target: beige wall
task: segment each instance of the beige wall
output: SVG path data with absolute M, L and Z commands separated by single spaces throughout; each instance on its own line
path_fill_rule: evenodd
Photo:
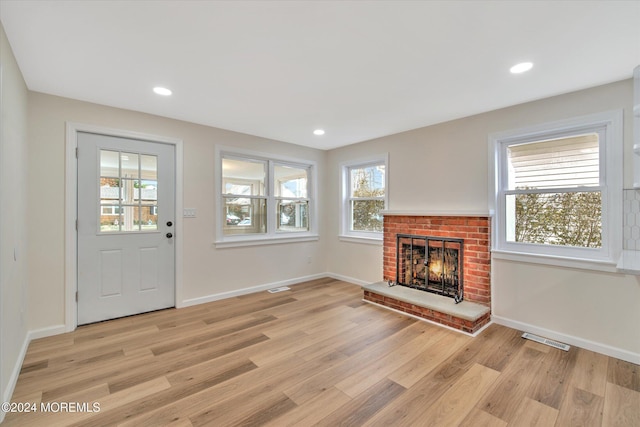
M 326 153 L 322 151 L 170 119 L 37 93 L 29 92 L 30 151 L 29 180 L 34 184 L 29 187 L 30 221 L 30 249 L 29 258 L 32 266 L 29 279 L 31 283 L 29 328 L 35 330 L 61 325 L 65 322 L 64 303 L 65 272 L 64 256 L 65 128 L 66 121 L 177 138 L 183 140 L 184 154 L 184 207 L 197 208 L 197 218 L 184 218 L 183 287 L 182 298 L 191 302 L 227 292 L 325 273 L 325 252 L 322 241 L 239 248 L 215 249 L 214 244 L 214 218 L 219 212 L 214 203 L 214 149 L 216 144 L 315 161 L 318 165 L 320 182 L 324 179 Z M 41 220 L 42 209 L 46 209 L 46 221 Z M 325 196 L 321 194 L 319 202 L 323 202 Z M 320 218 L 320 229 L 325 226 Z
M 27 89 L 8 42 L 4 30 L 0 24 L 0 66 L 1 70 L 0 125 L 0 391 L 3 403 L 8 400 L 18 373 L 27 341 L 26 302 L 28 285 L 27 280 L 27 175 Z M 5 414 L 0 410 L 0 422 Z
M 488 212 L 488 134 L 604 111 L 623 108 L 625 124 L 625 186 L 632 186 L 632 142 L 631 133 L 632 79 L 595 88 L 537 101 L 390 136 L 330 151 L 327 166 L 327 188 L 334 190 L 328 199 L 330 211 L 338 211 L 339 163 L 381 153 L 389 153 L 389 209 L 417 211 L 469 211 Z M 494 295 L 493 313 L 500 321 L 544 332 L 581 344 L 593 342 L 592 348 L 611 348 L 623 355 L 640 358 L 640 336 L 635 329 L 640 323 L 640 285 L 637 277 L 500 260 L 494 260 L 492 283 Z M 336 215 L 329 220 L 327 271 L 359 281 L 376 281 L 382 278 L 382 247 L 343 242 L 338 239 L 339 222 Z

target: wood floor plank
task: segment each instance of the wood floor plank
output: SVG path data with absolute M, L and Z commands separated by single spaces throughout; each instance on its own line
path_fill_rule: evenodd
M 515 421 L 515 417 L 520 404 L 530 391 L 533 382 L 542 364 L 544 354 L 527 346 L 523 346 L 515 360 L 503 370 L 494 387 L 486 393 L 482 400 L 478 404 L 478 408 L 488 413 L 508 422 Z
M 582 426 L 586 427 L 593 426 L 601 426 L 603 413 L 604 401 L 604 392 L 600 395 L 594 394 L 588 391 L 574 387 L 570 387 L 561 407 L 559 413 L 556 425 L 561 426 Z
M 340 426 L 357 426 L 364 425 L 371 417 L 383 407 L 391 403 L 407 389 L 388 379 L 384 379 L 371 387 L 370 392 L 359 396 L 336 410 L 326 417 L 319 421 L 316 425 L 329 427 Z
M 336 387 L 352 397 L 356 397 L 367 389 L 380 381 L 399 368 L 413 359 L 416 353 L 420 353 L 433 346 L 435 341 L 431 335 L 424 332 L 428 329 L 426 324 L 418 323 L 407 328 L 419 329 L 420 334 L 414 338 L 403 343 L 401 342 L 394 344 L 394 350 L 382 355 L 377 360 L 373 360 L 360 368 L 355 370 L 347 377 L 336 384 Z
M 611 427 L 616 426 L 620 427 L 633 426 L 640 426 L 640 393 L 629 388 L 608 382 L 606 386 L 606 391 L 604 400 L 603 417 L 603 421 L 602 425 L 605 427 Z
M 523 399 L 514 418 L 515 421 L 509 424 L 536 427 L 546 427 L 555 425 L 558 415 L 558 410 L 545 404 L 527 397 Z
M 432 331 L 431 336 L 433 341 L 427 348 L 420 352 L 410 360 L 389 374 L 388 378 L 407 388 L 411 387 L 431 372 L 454 353 L 460 349 L 471 338 L 462 334 L 452 334 L 442 328 L 432 326 Z
M 633 390 L 640 393 L 640 366 L 634 364 L 626 361 L 616 359 L 609 362 L 608 367 L 608 372 L 607 381 L 613 384 Z
M 533 399 L 558 410 L 563 398 L 566 394 L 570 376 L 574 367 L 577 354 L 575 347 L 568 351 L 564 351 L 553 348 L 543 357 L 543 365 L 536 376 L 532 384 L 532 390 L 528 395 Z
M 335 387 L 331 387 L 309 401 L 305 405 L 299 406 L 299 405 L 282 416 L 272 419 L 265 423 L 265 427 L 277 427 L 308 426 L 315 425 L 326 416 L 351 401 L 351 398 Z
M 607 356 L 583 349 L 576 348 L 577 356 L 571 379 L 571 385 L 577 388 L 604 397 L 606 384 L 609 358 Z
M 101 412 L 7 413 L 3 426 L 104 426 L 140 427 L 210 425 L 220 426 L 249 425 L 287 426 L 336 425 L 452 425 L 473 426 L 535 425 L 640 426 L 640 383 L 638 365 L 573 347 L 569 353 L 520 338 L 522 332 L 492 323 L 475 338 L 362 302 L 362 288 L 328 277 L 296 285 L 280 293 L 259 292 L 180 309 L 168 309 L 79 327 L 75 332 L 32 341 L 27 352 L 12 398 L 14 403 L 55 404 L 74 401 L 81 405 L 100 403 Z
M 409 416 L 405 417 L 395 425 L 404 426 L 412 426 L 419 425 L 422 421 L 427 420 L 434 426 L 452 426 L 459 425 L 467 416 L 474 406 L 486 391 L 495 381 L 500 373 L 496 371 L 479 364 L 475 364 L 457 380 L 441 395 L 429 405 L 424 405 L 424 409 L 415 411 Z
M 490 414 L 475 407 L 471 409 L 471 410 L 464 420 L 460 424 L 458 427 L 505 427 L 509 424 L 507 422 L 496 417 Z

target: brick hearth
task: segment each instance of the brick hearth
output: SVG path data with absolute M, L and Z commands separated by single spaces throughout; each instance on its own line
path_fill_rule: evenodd
M 364 299 L 382 305 L 468 332 L 474 333 L 490 321 L 490 218 L 482 216 L 431 216 L 391 215 L 385 214 L 384 219 L 383 276 L 384 281 L 396 281 L 396 234 L 442 237 L 464 239 L 464 302 L 453 310 L 446 307 L 453 306 L 453 299 L 399 286 L 395 286 L 382 291 L 382 287 L 371 286 L 365 287 Z M 434 297 L 449 299 L 450 304 L 433 304 Z M 470 307 L 474 315 L 467 316 L 458 312 L 465 306 Z M 409 302 L 401 288 L 414 291 Z M 403 294 L 394 296 L 395 287 Z M 478 310 L 479 306 L 484 306 L 484 310 Z

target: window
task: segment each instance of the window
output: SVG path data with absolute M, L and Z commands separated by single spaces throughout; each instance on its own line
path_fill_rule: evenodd
M 100 150 L 100 201 L 99 210 L 100 214 L 99 227 L 99 233 L 134 232 L 150 232 L 157 231 L 157 211 L 158 161 L 157 156 L 138 153 L 107 150 Z
M 592 261 L 614 262 L 621 248 L 621 218 L 622 162 L 621 113 L 614 112 L 595 115 L 491 136 L 495 201 L 494 252 L 506 252 Z
M 387 207 L 387 155 L 372 160 L 353 163 L 346 163 L 342 165 L 342 196 L 343 200 L 342 209 L 342 237 L 349 237 L 378 240 L 382 239 L 383 225 L 382 211 Z
M 220 185 L 218 187 L 221 213 L 219 222 L 217 244 L 263 241 L 271 239 L 297 239 L 311 236 L 313 229 L 312 225 L 313 217 L 312 213 L 313 203 L 311 185 L 315 171 L 313 162 L 301 162 L 290 160 L 270 158 L 260 154 L 218 149 Z

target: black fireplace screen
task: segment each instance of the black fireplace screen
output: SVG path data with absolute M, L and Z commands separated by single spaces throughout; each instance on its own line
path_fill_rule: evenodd
M 463 240 L 459 239 L 398 234 L 397 239 L 396 264 L 396 284 L 442 295 L 453 298 L 457 303 L 463 300 Z

